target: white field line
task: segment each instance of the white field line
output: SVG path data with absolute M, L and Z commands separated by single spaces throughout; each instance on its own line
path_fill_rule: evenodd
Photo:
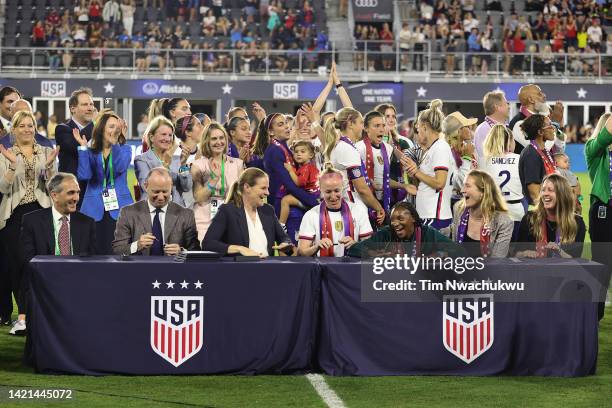
M 322 375 L 318 374 L 307 374 L 306 377 L 314 388 L 318 394 L 329 408 L 346 408 L 346 406 L 336 393 L 335 391 L 331 389 L 327 383 Z

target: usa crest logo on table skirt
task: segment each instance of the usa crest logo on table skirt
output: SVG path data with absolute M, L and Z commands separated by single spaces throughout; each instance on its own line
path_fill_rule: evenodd
M 494 303 L 492 294 L 484 294 L 480 295 L 448 295 L 443 297 L 443 342 L 446 349 L 460 359 L 469 364 L 488 350 L 492 346 L 494 339 Z
M 151 330 L 150 343 L 152 348 L 157 354 L 176 367 L 181 365 L 200 351 L 203 343 L 203 296 L 151 296 Z

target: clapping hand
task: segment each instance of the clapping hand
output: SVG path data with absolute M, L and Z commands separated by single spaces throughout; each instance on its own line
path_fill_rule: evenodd
M 60 146 L 59 145 L 54 149 L 53 149 L 49 155 L 47 157 L 46 163 L 46 167 L 51 167 L 58 155 L 60 150 Z
M 184 166 L 186 163 L 191 153 L 189 147 L 183 144 L 181 144 L 181 151 L 180 158 L 181 166 Z
M 17 158 L 15 154 L 11 151 L 7 149 L 2 145 L 0 145 L 0 152 L 12 165 L 16 164 Z
M 181 251 L 181 248 L 179 244 L 165 244 L 163 250 L 165 255 L 168 256 L 174 256 L 178 255 Z
M 87 141 L 85 137 L 83 135 L 82 137 L 78 128 L 74 128 L 73 131 L 73 136 L 74 138 L 80 146 L 87 147 Z
M 331 248 L 334 246 L 333 241 L 328 238 L 322 238 L 318 243 L 318 247 L 321 249 L 326 249 L 326 250 Z

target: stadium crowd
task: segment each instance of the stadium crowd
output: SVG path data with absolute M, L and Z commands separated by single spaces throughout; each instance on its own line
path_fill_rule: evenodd
M 462 245 L 473 257 L 580 257 L 587 229 L 581 215 L 582 197 L 579 183 L 563 151 L 565 144 L 563 105 L 559 101 L 551 108 L 542 89 L 536 83 L 523 86 L 518 93 L 521 109 L 513 119 L 503 91 L 492 91 L 483 96 L 484 122 L 465 117 L 461 112 L 443 113 L 443 101 L 436 99 L 419 113 L 410 137 L 399 134 L 396 107 L 383 103 L 368 113 L 355 110 L 333 64 L 327 84 L 314 102 L 304 104 L 294 115 L 286 112 L 267 113 L 260 105 L 233 108 L 216 121 L 203 114 L 193 114 L 188 99 L 152 99 L 143 136 L 143 153 L 133 160 L 137 184 L 130 189 L 127 176 L 132 156 L 126 141 L 128 122 L 110 110 L 95 111 L 92 92 L 84 87 L 73 92 L 69 100 L 71 119 L 55 126 L 55 144 L 38 132 L 32 108 L 15 87 L 0 88 L 0 193 L 0 238 L 4 252 L 0 296 L 0 317 L 4 325 L 11 325 L 11 292 L 15 295 L 19 316 L 10 333 L 25 333 L 30 259 L 37 255 L 176 255 L 183 250 L 211 250 L 223 255 L 263 257 L 278 255 L 325 256 L 366 256 L 382 244 L 385 254 L 401 253 L 403 244 L 412 245 L 412 253 L 435 256 L 437 246 L 475 243 L 474 249 Z M 611 113 L 603 114 L 584 148 L 593 187 L 590 198 L 590 234 L 592 242 L 610 242 L 607 209 L 612 214 L 610 187 Z M 333 88 L 337 91 L 343 106 L 338 112 L 320 112 Z M 593 252 L 593 258 L 607 263 L 605 254 Z
M 401 69 L 422 71 L 425 67 L 423 61 L 428 52 L 443 54 L 440 69 L 450 75 L 462 66 L 456 53 L 463 52 L 468 53 L 464 68 L 471 73 L 486 75 L 494 62 L 492 53 L 503 53 L 503 59 L 500 65 L 505 75 L 519 75 L 532 70 L 537 75 L 550 75 L 566 73 L 574 75 L 593 75 L 598 73 L 597 59 L 592 56 L 582 58 L 581 54 L 612 54 L 612 37 L 606 34 L 601 22 L 610 23 L 607 1 L 576 0 L 525 1 L 521 12 L 515 8 L 515 2 L 461 0 L 424 0 L 419 2 L 417 21 L 414 25 L 404 23 L 400 32 L 396 35 L 388 28 L 388 23 L 356 25 L 354 36 L 357 50 L 367 50 L 374 53 L 368 60 L 367 67 L 369 71 L 397 69 L 392 63 L 397 45 L 401 54 Z M 363 55 L 356 55 L 356 68 L 364 69 Z M 602 75 L 612 69 L 609 61 L 602 65 Z M 477 10 L 477 6 L 483 6 L 484 10 Z M 527 53 L 534 56 L 520 55 Z
M 17 19 L 17 25 L 6 25 L 4 45 L 61 48 L 47 50 L 46 57 L 51 70 L 63 70 L 80 69 L 97 70 L 101 61 L 115 49 L 141 49 L 131 61 L 131 53 L 123 54 L 127 59 L 107 60 L 104 66 L 116 64 L 134 66 L 140 71 L 148 71 L 154 68 L 163 71 L 168 68 L 195 68 L 206 71 L 233 71 L 233 51 L 237 51 L 236 71 L 240 72 L 265 71 L 266 67 L 281 72 L 298 69 L 299 59 L 294 51 L 306 51 L 303 68 L 313 70 L 327 61 L 327 57 L 320 53 L 330 48 L 324 25 L 317 26 L 318 22 L 324 23 L 324 18 L 319 17 L 312 4 L 310 0 L 274 0 L 262 8 L 259 0 L 218 1 L 214 0 L 169 0 L 137 3 L 133 0 L 79 0 L 62 4 L 52 0 L 49 7 L 45 0 L 35 0 L 37 6 L 33 9 L 27 5 L 7 4 L 7 17 Z M 277 54 L 267 55 L 268 50 L 287 50 Z M 18 25 L 20 33 L 15 33 Z M 30 26 L 30 32 L 24 32 Z

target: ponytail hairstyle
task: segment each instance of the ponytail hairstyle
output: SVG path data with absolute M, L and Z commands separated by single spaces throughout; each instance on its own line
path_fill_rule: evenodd
M 417 122 L 426 123 L 434 132 L 438 133 L 442 133 L 442 124 L 445 117 L 444 113 L 442 111 L 443 101 L 439 99 L 433 99 L 428 105 L 427 107 L 428 108 L 418 113 Z
M 274 119 L 278 116 L 283 114 L 277 113 L 273 113 L 268 115 L 267 115 L 265 119 L 259 123 L 255 139 L 254 150 L 254 154 L 259 156 L 263 156 L 265 151 L 270 143 L 269 130 L 271 126 Z
M 511 144 L 513 143 L 513 136 L 509 129 L 504 124 L 495 124 L 486 136 L 483 146 L 483 150 L 485 158 L 494 157 L 499 157 L 503 156 L 510 151 Z
M 331 117 L 335 117 L 335 112 L 331 111 L 327 111 L 321 115 L 319 123 L 321 127 L 324 127 L 327 120 L 328 119 Z M 326 116 L 330 116 L 328 117 L 326 119 Z
M 459 132 L 463 125 L 456 117 L 450 115 L 443 119 L 442 125 L 442 129 L 447 141 L 449 145 L 457 151 L 461 149 L 463 142 L 460 136 Z
M 325 155 L 325 159 L 329 161 L 331 154 L 337 143 L 339 137 L 339 133 L 345 132 L 349 124 L 355 122 L 361 115 L 361 113 L 355 109 L 350 107 L 344 107 L 338 111 L 333 119 L 331 118 L 326 121 L 324 129 Z
M 255 167 L 244 169 L 238 180 L 232 184 L 228 193 L 225 203 L 233 203 L 236 207 L 241 208 L 243 207 L 243 197 L 244 186 L 248 185 L 251 187 L 255 185 L 259 179 L 263 178 L 267 178 L 268 176 L 264 171 Z
M 192 131 L 194 126 L 194 120 L 199 120 L 193 115 L 189 115 L 181 118 L 176 121 L 175 126 L 175 136 L 179 139 L 184 142 L 187 136 L 186 133 Z
M 162 115 L 166 117 L 167 119 L 172 120 L 172 116 L 170 112 L 175 109 L 180 101 L 187 100 L 184 98 L 161 98 L 151 100 L 148 111 L 149 119 L 152 120 L 156 116 Z

